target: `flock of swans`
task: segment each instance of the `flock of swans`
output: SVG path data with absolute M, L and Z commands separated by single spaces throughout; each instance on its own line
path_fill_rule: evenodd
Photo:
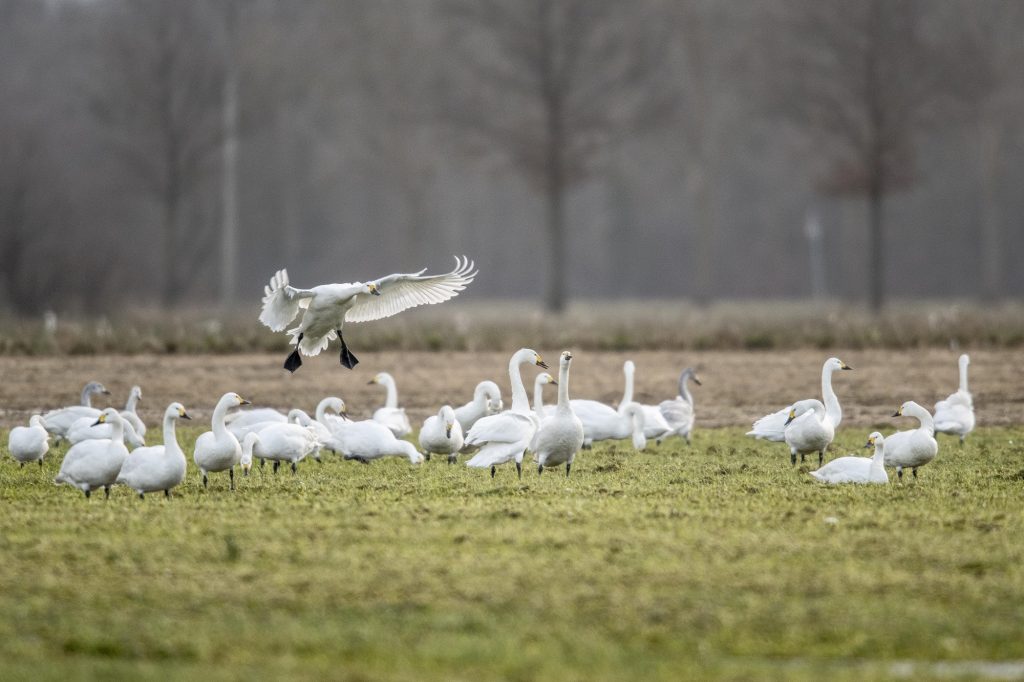
M 236 466 L 247 476 L 255 460 L 272 462 L 274 472 L 284 463 L 295 473 L 299 462 L 327 451 L 364 464 L 385 457 L 404 457 L 416 465 L 436 454 L 453 463 L 465 454 L 467 467 L 487 469 L 493 479 L 500 465 L 513 464 L 521 479 L 525 454 L 532 453 L 539 475 L 547 468 L 563 467 L 568 478 L 577 453 L 599 441 L 630 439 L 636 450 L 644 450 L 650 438 L 659 443 L 674 436 L 690 442 L 696 412 L 689 384 L 702 384 L 692 367 L 682 371 L 676 397 L 652 406 L 633 401 L 635 364 L 624 362 L 624 392 L 618 408 L 593 400 L 569 398 L 571 351 L 559 357 L 558 379 L 544 371 L 535 377 L 532 405 L 520 370 L 525 364 L 550 369 L 535 350 L 522 348 L 507 363 L 512 405 L 506 410 L 497 383 L 485 379 L 476 386 L 471 400 L 462 406 L 443 405 L 422 423 L 414 446 L 412 425 L 399 402 L 395 378 L 383 371 L 369 381 L 386 389 L 385 403 L 368 420 L 350 420 L 344 400 L 330 395 L 319 402 L 313 417 L 298 408 L 285 413 L 269 408 L 238 409 L 251 403 L 232 391 L 221 396 L 214 409 L 209 430 L 197 437 L 191 458 L 206 488 L 211 474 L 227 472 L 230 488 L 234 490 Z M 86 497 L 101 487 L 108 498 L 113 485 L 123 485 L 140 495 L 163 491 L 166 496 L 185 479 L 187 458 L 177 441 L 176 423 L 190 418 L 183 404 L 172 402 L 163 413 L 163 445 L 145 446 L 147 430 L 136 409 L 143 392 L 135 385 L 123 410 L 93 408 L 92 396 L 110 393 L 101 383 L 91 381 L 82 391 L 80 404 L 32 416 L 28 424 L 10 430 L 9 454 L 22 465 L 36 460 L 41 465 L 53 438 L 70 444 L 54 482 L 80 489 Z M 827 359 L 822 369 L 822 399 L 802 399 L 756 421 L 748 436 L 787 444 L 792 462 L 818 452 L 819 468 L 809 475 L 828 483 L 888 483 L 885 467 L 894 467 L 901 481 L 905 467 L 916 471 L 937 455 L 936 432 L 958 435 L 962 441 L 974 427 L 973 403 L 967 384 L 968 355 L 960 356 L 960 389 L 935 405 L 935 415 L 911 400 L 903 404 L 894 415 L 918 419 L 919 427 L 887 436 L 872 432 L 866 447 L 875 449 L 873 457 L 843 457 L 823 462 L 843 415 L 831 382 L 834 372 L 852 369 L 836 357 Z M 440 303 L 457 295 L 477 275 L 471 260 L 456 257 L 456 269 L 443 275 L 395 274 L 366 283 L 327 284 L 307 289 L 292 288 L 284 269 L 275 274 L 266 290 L 259 321 L 280 332 L 303 310 L 299 325 L 288 331 L 294 349 L 283 366 L 293 373 L 302 364 L 301 355 L 315 356 L 337 337 L 341 343 L 341 365 L 353 369 L 358 361 L 341 336 L 344 322 L 363 322 L 387 317 L 417 305 Z M 543 392 L 546 385 L 557 385 L 557 403 L 545 406 Z

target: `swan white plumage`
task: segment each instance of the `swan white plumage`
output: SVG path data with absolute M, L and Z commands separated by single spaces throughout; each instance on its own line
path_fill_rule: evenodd
M 163 420 L 163 444 L 147 447 L 141 447 L 131 452 L 124 462 L 115 483 L 124 485 L 137 493 L 143 499 L 146 492 L 164 491 L 165 497 L 171 497 L 170 491 L 184 480 L 187 468 L 187 463 L 185 455 L 176 439 L 176 424 L 179 419 L 191 419 L 181 403 L 173 402 L 166 408 Z
M 304 309 L 299 325 L 288 331 L 295 349 L 285 361 L 284 367 L 293 373 L 302 364 L 301 355 L 316 356 L 336 337 L 341 341 L 341 364 L 351 370 L 359 361 L 349 350 L 342 334 L 344 323 L 372 321 L 392 316 L 415 306 L 441 303 L 454 297 L 473 281 L 477 273 L 470 259 L 456 257 L 456 268 L 451 272 L 438 275 L 424 275 L 425 269 L 415 273 L 389 275 L 366 283 L 361 282 L 321 285 L 306 290 L 290 286 L 286 269 L 275 273 L 265 291 L 260 321 L 274 331 L 281 331 Z
M 147 428 L 138 415 L 137 410 L 137 404 L 142 398 L 142 394 L 141 387 L 137 385 L 131 388 L 124 410 L 121 411 L 121 415 L 131 426 L 140 439 L 144 440 L 146 434 Z
M 455 412 L 450 405 L 443 405 L 438 413 L 427 418 L 421 427 L 418 438 L 420 447 L 426 454 L 428 460 L 431 453 L 446 455 L 449 464 L 456 463 L 459 450 L 463 447 L 464 437 L 461 426 L 456 417 Z
M 538 418 L 542 418 L 548 414 L 553 414 L 555 410 L 555 406 L 545 406 L 543 399 L 543 389 L 545 385 L 553 385 L 557 386 L 558 382 L 547 372 L 542 372 L 535 377 L 534 386 L 533 408 Z
M 467 466 L 477 468 L 490 468 L 493 479 L 498 464 L 514 461 L 520 479 L 522 470 L 522 460 L 525 452 L 532 442 L 540 421 L 530 407 L 529 398 L 521 377 L 520 365 L 529 363 L 548 369 L 540 355 L 532 349 L 522 348 L 510 357 L 508 368 L 512 394 L 511 410 L 479 419 L 464 437 L 466 445 L 480 447 L 479 451 L 467 462 Z
M 824 405 L 815 398 L 796 402 L 790 409 L 784 432 L 784 439 L 791 452 L 791 464 L 795 465 L 797 454 L 801 455 L 801 461 L 805 460 L 806 454 L 815 452 L 819 453 L 819 468 L 823 464 L 825 452 L 834 439 L 835 429 Z
M 246 435 L 244 442 L 252 442 L 249 451 L 250 455 L 263 460 L 274 461 L 273 470 L 275 474 L 283 461 L 289 463 L 293 474 L 297 473 L 297 463 L 313 453 L 318 451 L 321 445 L 314 427 L 308 427 L 290 423 L 271 423 L 256 431 Z M 254 440 L 249 438 L 255 436 Z
M 43 418 L 39 415 L 34 415 L 30 418 L 28 426 L 17 426 L 10 431 L 8 441 L 8 450 L 12 457 L 23 467 L 27 462 L 38 461 L 40 467 L 43 467 L 43 459 L 49 448 L 50 433 L 46 430 Z
M 670 433 L 672 429 L 662 414 L 658 406 L 636 403 L 641 406 L 644 414 L 644 434 L 647 439 L 654 439 L 658 443 Z M 623 366 L 625 381 L 624 391 L 619 410 L 629 403 L 633 402 L 635 366 L 634 361 L 626 360 Z
M 358 461 L 367 465 L 374 460 L 390 456 L 407 457 L 412 464 L 420 464 L 424 458 L 410 442 L 396 438 L 393 432 L 384 425 L 372 420 L 365 420 L 355 422 L 335 423 L 331 436 L 326 442 L 324 446 L 342 455 L 344 459 Z
M 886 484 L 890 481 L 884 467 L 884 438 L 880 433 L 874 432 L 869 437 L 864 448 L 874 448 L 874 455 L 870 458 L 850 456 L 836 458 L 817 470 L 809 472 L 811 476 L 823 482 L 831 484 L 853 483 L 862 484 Z
M 821 380 L 823 401 L 826 414 L 833 428 L 838 428 L 842 418 L 842 411 L 837 397 L 832 387 L 832 374 L 838 370 L 851 370 L 852 368 L 837 358 L 833 357 L 826 360 L 822 368 Z M 753 424 L 753 429 L 745 435 L 776 442 L 785 442 L 785 430 L 789 419 L 789 415 L 793 402 L 790 406 L 761 418 Z
M 384 406 L 375 410 L 372 419 L 389 427 L 397 438 L 402 438 L 412 433 L 412 428 L 404 409 L 398 406 L 397 388 L 396 383 L 392 375 L 386 372 L 380 372 L 368 382 L 368 385 L 378 384 L 385 387 L 387 393 Z
M 688 381 L 692 381 L 699 386 L 703 384 L 693 368 L 686 368 L 679 377 L 679 393 L 675 399 L 663 401 L 659 404 L 659 410 L 671 429 L 662 439 L 675 435 L 685 438 L 687 444 L 691 444 L 691 434 L 695 419 L 694 401 L 688 387 Z
M 69 427 L 78 419 L 88 417 L 95 422 L 100 414 L 100 410 L 93 407 L 91 401 L 93 395 L 98 394 L 110 395 L 110 391 L 105 388 L 100 382 L 92 381 L 85 385 L 82 391 L 79 405 L 62 408 L 45 413 L 43 417 L 47 430 L 53 435 L 61 439 L 65 438 Z
M 89 439 L 74 445 L 66 453 L 59 472 L 53 481 L 58 485 L 65 483 L 81 490 L 88 499 L 92 491 L 103 486 L 107 499 L 110 494 L 110 487 L 114 484 L 129 453 L 123 442 L 122 430 L 126 422 L 115 408 L 107 408 L 102 411 L 97 419 L 97 424 L 110 423 L 113 428 L 112 438 L 103 440 Z
M 465 435 L 480 418 L 500 413 L 503 407 L 500 389 L 494 381 L 485 380 L 478 383 L 474 391 L 473 400 L 454 410 L 457 419 L 462 427 Z
M 73 422 L 65 435 L 65 439 L 73 445 L 88 439 L 109 439 L 113 437 L 113 427 L 110 422 L 97 425 L 95 419 L 90 417 L 83 417 Z M 145 440 L 135 430 L 131 422 L 122 415 L 124 426 L 122 430 L 124 442 L 130 450 L 145 446 Z
M 594 442 L 605 440 L 617 440 L 631 438 L 635 449 L 641 451 L 645 449 L 647 441 L 644 431 L 644 412 L 641 405 L 632 401 L 620 406 L 619 410 L 614 410 L 605 404 L 591 400 L 572 400 L 571 405 L 576 416 L 581 420 L 584 430 L 584 447 L 589 447 Z
M 962 443 L 975 426 L 975 417 L 973 407 L 973 399 L 968 387 L 968 368 L 970 361 L 968 354 L 961 354 L 958 361 L 960 383 L 957 391 L 935 404 L 934 422 L 936 432 L 959 436 Z
M 554 467 L 564 463 L 566 467 L 566 477 L 568 477 L 576 454 L 582 446 L 584 438 L 583 424 L 573 411 L 568 393 L 570 364 L 573 356 L 570 351 L 564 351 L 560 357 L 559 379 L 557 383 L 558 387 L 558 398 L 554 413 L 542 419 L 531 448 L 535 455 L 538 465 L 538 475 L 542 474 L 544 467 Z
M 241 442 L 245 435 L 257 428 L 270 423 L 288 423 L 287 415 L 274 408 L 255 408 L 246 410 L 239 410 L 225 415 L 225 423 L 234 436 Z
M 230 489 L 234 491 L 234 466 L 240 463 L 242 455 L 241 445 L 238 440 L 225 426 L 225 416 L 228 410 L 235 406 L 252 404 L 234 392 L 224 394 L 219 400 L 214 410 L 211 420 L 212 430 L 200 435 L 194 446 L 193 459 L 201 473 L 204 488 L 208 487 L 208 473 L 228 470 L 230 479 Z
M 893 417 L 906 416 L 918 419 L 920 423 L 917 429 L 897 432 L 886 438 L 884 448 L 885 466 L 896 468 L 898 478 L 902 482 L 903 468 L 911 468 L 913 476 L 917 479 L 917 468 L 926 464 L 933 460 L 938 450 L 938 444 L 934 436 L 934 422 L 932 416 L 925 408 L 913 401 L 907 401 L 894 413 Z

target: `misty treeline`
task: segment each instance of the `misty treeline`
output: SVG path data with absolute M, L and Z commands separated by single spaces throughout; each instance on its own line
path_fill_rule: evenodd
M 729 298 L 827 296 L 869 301 L 913 297 L 1019 297 L 1024 290 L 1024 74 L 1024 3 L 1014 0 L 327 0 L 0 0 L 0 309 L 33 315 L 44 309 L 91 312 L 257 300 L 272 271 L 285 266 L 298 286 L 375 277 L 392 271 L 449 268 L 452 254 L 470 254 L 482 271 L 468 296 L 541 299 L 552 310 L 575 298 Z

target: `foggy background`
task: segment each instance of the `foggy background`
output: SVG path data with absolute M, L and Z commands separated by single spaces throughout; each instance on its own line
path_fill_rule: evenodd
M 453 254 L 469 254 L 482 272 L 466 296 L 534 299 L 556 310 L 569 300 L 653 297 L 695 300 L 824 297 L 881 303 L 888 298 L 1019 298 L 1024 292 L 1024 38 L 1024 2 L 993 0 L 630 0 L 0 0 L 0 311 L 28 314 L 257 302 L 272 271 L 286 266 L 296 286 L 365 279 L 411 269 L 449 270 Z

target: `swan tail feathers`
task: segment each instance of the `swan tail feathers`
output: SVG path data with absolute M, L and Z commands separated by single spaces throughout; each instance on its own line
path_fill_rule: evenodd
M 317 355 L 328 347 L 329 343 L 333 340 L 337 338 L 336 332 L 332 330 L 323 336 L 319 337 L 312 336 L 307 333 L 303 333 L 298 327 L 287 331 L 292 337 L 290 343 L 298 346 L 299 351 L 306 356 L 312 357 Z
M 259 317 L 259 321 L 274 331 L 282 331 L 289 322 L 297 315 L 303 300 L 297 296 L 298 291 L 289 286 L 287 271 L 283 269 L 276 272 L 265 289 L 265 295 L 262 300 L 263 306 Z

